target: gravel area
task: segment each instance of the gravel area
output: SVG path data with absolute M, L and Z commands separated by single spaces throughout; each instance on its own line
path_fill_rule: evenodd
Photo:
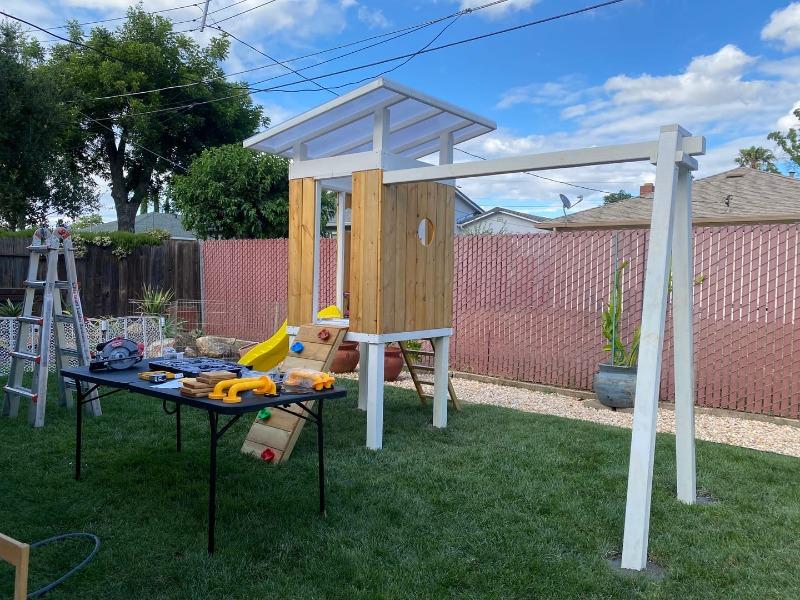
M 482 382 L 456 377 L 452 382 L 460 400 L 467 403 L 494 405 L 513 409 L 593 422 L 620 427 L 631 428 L 633 414 L 596 408 L 586 401 L 563 395 Z M 800 427 L 772 423 L 743 418 L 697 413 L 695 421 L 697 439 L 800 457 Z M 670 410 L 659 410 L 658 431 L 675 433 L 674 411 Z M 413 384 L 408 374 L 404 372 L 400 380 L 386 384 L 413 390 Z M 355 378 L 356 374 L 339 375 L 346 378 Z

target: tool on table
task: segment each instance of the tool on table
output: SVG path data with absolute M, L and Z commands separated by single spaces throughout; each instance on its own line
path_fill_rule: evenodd
M 214 358 L 205 357 L 179 358 L 169 359 L 162 357 L 149 360 L 149 365 L 150 369 L 184 373 L 185 376 L 193 377 L 197 377 L 204 373 L 216 371 L 224 371 L 232 373 L 231 377 L 237 377 L 243 369 L 249 368 L 232 362 Z
M 108 341 L 97 344 L 97 351 L 92 353 L 93 355 L 88 368 L 92 371 L 96 371 L 105 369 L 122 370 L 130 368 L 141 361 L 143 357 L 144 345 L 123 337 L 115 337 Z
M 182 378 L 182 374 L 165 371 L 146 371 L 138 373 L 138 378 L 153 383 L 162 383 L 169 380 Z

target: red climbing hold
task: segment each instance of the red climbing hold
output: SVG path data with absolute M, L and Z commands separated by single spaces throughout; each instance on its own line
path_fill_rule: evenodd
M 261 455 L 261 459 L 265 461 L 266 462 L 270 462 L 275 459 L 275 454 L 273 450 L 270 448 L 266 448 L 262 451 Z

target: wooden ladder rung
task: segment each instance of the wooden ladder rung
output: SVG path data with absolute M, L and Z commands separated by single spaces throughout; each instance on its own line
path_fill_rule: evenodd
M 429 366 L 425 365 L 413 364 L 413 369 L 416 370 L 424 371 L 429 372 L 434 372 L 434 367 Z

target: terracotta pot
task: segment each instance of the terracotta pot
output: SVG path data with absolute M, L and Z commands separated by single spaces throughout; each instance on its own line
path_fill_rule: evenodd
M 392 346 L 385 348 L 384 361 L 384 381 L 395 381 L 398 377 L 403 368 L 404 360 L 400 348 Z
M 359 347 L 358 342 L 346 341 L 341 343 L 336 353 L 330 369 L 334 373 L 348 373 L 354 371 L 359 361 Z

